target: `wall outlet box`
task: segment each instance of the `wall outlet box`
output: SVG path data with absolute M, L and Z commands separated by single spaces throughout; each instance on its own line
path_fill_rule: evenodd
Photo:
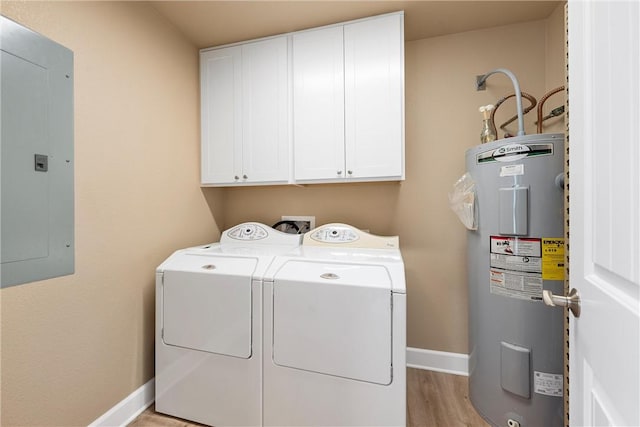
M 299 229 L 299 234 L 303 234 L 315 228 L 315 216 L 282 216 L 280 220 L 287 221 L 291 221 L 295 222 Z

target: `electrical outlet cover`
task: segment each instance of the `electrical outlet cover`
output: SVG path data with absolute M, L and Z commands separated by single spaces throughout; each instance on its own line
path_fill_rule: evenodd
M 315 228 L 315 216 L 283 216 L 280 218 L 284 221 L 294 221 L 299 228 L 301 235 Z

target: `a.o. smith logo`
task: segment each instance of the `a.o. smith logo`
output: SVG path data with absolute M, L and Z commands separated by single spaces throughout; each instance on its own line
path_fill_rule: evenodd
M 503 146 L 497 149 L 493 152 L 492 157 L 497 161 L 512 161 L 520 159 L 527 156 L 531 150 L 528 146 L 520 144 L 513 144 L 509 145 Z

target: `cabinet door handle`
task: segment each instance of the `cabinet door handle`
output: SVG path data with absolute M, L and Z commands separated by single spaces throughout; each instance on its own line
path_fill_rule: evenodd
M 234 179 L 237 180 L 239 179 L 239 176 L 235 175 L 237 176 L 234 176 Z
M 351 175 L 353 174 L 353 171 L 352 170 L 348 170 L 348 174 Z
M 243 179 L 248 179 L 248 177 L 245 173 L 245 175 L 243 175 Z
M 337 175 L 341 175 L 342 174 L 342 170 L 338 170 L 337 173 Z

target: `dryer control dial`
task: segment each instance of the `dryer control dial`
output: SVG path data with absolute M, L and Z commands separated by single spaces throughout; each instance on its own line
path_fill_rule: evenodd
M 317 241 L 327 243 L 348 243 L 353 242 L 359 239 L 358 235 L 351 229 L 346 227 L 332 226 L 328 227 L 321 228 L 312 233 L 311 238 Z
M 228 231 L 227 234 L 230 238 L 238 240 L 260 240 L 266 238 L 268 234 L 265 229 L 255 224 L 242 224 Z

